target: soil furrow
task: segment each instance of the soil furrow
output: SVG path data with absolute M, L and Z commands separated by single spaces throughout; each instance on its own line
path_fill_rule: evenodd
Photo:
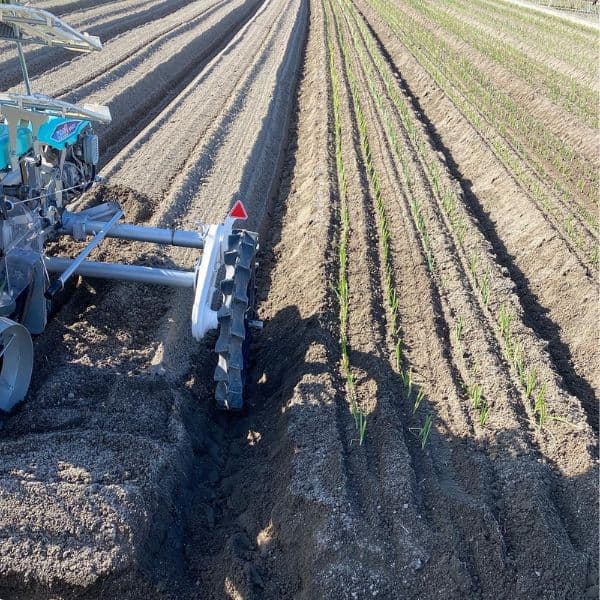
M 436 264 L 438 268 L 444 273 L 444 293 L 445 301 L 450 300 L 451 304 L 456 301 L 456 296 L 457 290 L 452 288 L 452 286 L 448 278 L 453 279 L 450 275 L 449 266 L 443 267 L 443 261 L 437 259 Z M 561 542 L 562 550 L 556 550 L 560 553 L 564 553 L 565 558 L 570 557 L 567 561 L 578 563 L 580 569 L 583 568 L 585 573 L 587 566 L 585 559 L 582 564 L 581 558 L 576 555 L 569 547 L 568 537 L 565 544 L 565 541 Z M 519 446 L 524 447 L 528 445 L 527 436 L 519 442 L 517 440 L 521 437 L 518 431 L 520 428 L 518 421 L 513 421 L 513 427 L 515 431 L 512 435 L 516 435 L 515 440 Z M 523 464 L 520 466 L 526 470 L 532 469 L 537 470 L 537 467 L 533 467 L 535 464 L 535 453 L 528 459 L 523 456 Z M 555 520 L 557 519 L 549 518 L 546 523 L 545 527 L 549 530 L 563 529 L 564 525 Z M 505 485 L 505 479 L 506 477 L 501 468 L 498 472 L 499 476 L 498 478 L 501 483 Z M 482 345 L 476 342 L 473 345 L 479 348 L 478 357 L 479 361 L 484 360 L 481 351 Z M 550 496 L 546 493 L 540 490 L 532 493 L 532 497 L 536 497 L 541 493 L 546 496 L 549 501 Z M 544 513 L 542 507 L 545 503 L 537 505 L 536 510 L 540 516 Z M 502 417 L 503 427 L 505 427 L 510 420 L 507 421 L 508 416 L 505 412 Z M 493 420 L 499 415 L 494 416 L 492 412 L 490 414 L 490 427 L 494 426 Z M 498 399 L 498 391 L 489 393 L 490 398 Z M 464 320 L 469 323 L 473 322 L 473 315 Z M 577 527 L 576 531 L 580 532 L 582 523 L 581 522 L 575 527 Z M 510 494 L 510 488 L 504 487 L 506 495 Z M 528 550 L 524 548 L 521 548 L 520 552 L 524 552 L 527 556 Z M 375 135 L 376 139 L 382 139 L 382 134 Z M 451 310 L 451 313 L 457 314 L 457 310 Z M 489 590 L 495 590 L 495 586 L 491 586 Z M 542 525 L 542 532 L 544 527 L 540 521 L 537 525 Z M 574 448 L 574 452 L 582 451 Z M 488 380 L 491 378 L 483 377 L 484 380 Z M 575 498 L 579 494 L 575 491 Z M 591 484 L 589 488 L 590 489 L 594 488 Z M 514 525 L 509 519 L 509 524 Z M 400 197 L 397 193 L 396 198 Z M 511 515 L 510 519 L 515 517 Z M 569 585 L 573 585 L 572 581 Z M 525 466 L 529 463 L 530 466 Z M 468 299 L 466 303 L 468 306 Z M 492 411 L 497 409 L 493 408 Z M 512 530 L 514 527 L 510 527 Z
M 595 369 L 587 358 L 594 350 L 586 341 L 584 331 L 595 330 L 596 317 L 592 299 L 596 294 L 593 280 L 571 260 L 565 263 L 564 249 L 560 249 L 561 241 L 552 230 L 548 231 L 542 215 L 530 210 L 523 195 L 503 175 L 503 169 L 494 168 L 495 160 L 469 123 L 412 60 L 406 51 L 402 52 L 396 39 L 388 34 L 382 24 L 377 23 L 377 29 L 395 65 L 402 65 L 404 87 L 409 93 L 419 113 L 427 115 L 426 126 L 433 136 L 438 150 L 442 150 L 448 165 L 459 181 L 470 209 L 481 224 L 481 229 L 492 246 L 501 265 L 506 268 L 517 286 L 516 291 L 524 308 L 528 325 L 549 342 L 549 350 L 569 386 L 591 412 L 590 422 L 594 421 L 594 393 L 590 385 L 597 388 Z M 430 121 L 437 118 L 435 130 Z M 518 207 L 515 211 L 515 203 L 518 198 Z

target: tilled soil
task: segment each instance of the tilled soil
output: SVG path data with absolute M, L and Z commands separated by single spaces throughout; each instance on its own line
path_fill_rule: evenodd
M 29 51 L 37 90 L 71 100 L 110 103 L 114 123 L 102 128 L 104 184 L 78 204 L 119 199 L 130 222 L 195 228 L 198 221 L 219 222 L 235 200 L 242 197 L 251 215 L 247 226 L 260 232 L 258 308 L 266 326 L 254 337 L 247 412 L 237 416 L 213 410 L 213 338 L 199 345 L 189 335 L 191 292 L 94 281 L 79 282 L 36 343 L 35 376 L 29 396 L 0 432 L 0 596 L 8 598 L 237 598 L 482 598 L 597 598 L 597 285 L 587 260 L 496 157 L 488 142 L 440 87 L 409 43 L 395 35 L 370 2 L 338 0 L 248 0 L 80 2 L 37 2 L 105 39 L 103 53 L 73 58 L 60 52 Z M 197 255 L 186 250 L 108 241 L 94 258 L 192 268 Z M 347 234 L 349 389 L 340 351 L 339 249 Z M 16 85 L 16 64 L 1 47 L 2 89 Z M 518 355 L 537 382 L 530 398 L 514 365 Z M 532 399 L 543 386 L 549 419 L 542 428 Z M 351 414 L 352 400 L 368 418 L 363 443 Z M 66 243 L 51 251 L 75 252 L 78 246 Z M 500 325 L 502 315 L 509 315 L 509 337 Z M 586 139 L 581 152 L 590 152 L 595 140 Z M 472 400 L 477 384 L 483 393 L 478 404 Z

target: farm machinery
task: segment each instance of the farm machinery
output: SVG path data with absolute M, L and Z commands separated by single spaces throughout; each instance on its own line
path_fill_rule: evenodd
M 34 367 L 32 335 L 41 334 L 46 327 L 53 302 L 71 277 L 78 276 L 189 288 L 193 290 L 191 325 L 193 338 L 200 340 L 211 330 L 218 330 L 215 349 L 218 359 L 215 375 L 217 407 L 227 410 L 240 410 L 244 405 L 244 383 L 249 342 L 249 328 L 262 325 L 254 317 L 254 276 L 257 233 L 232 228 L 236 220 L 247 217 L 243 206 L 239 201 L 220 224 L 201 225 L 196 232 L 119 223 L 124 214 L 117 202 L 108 201 L 80 210 L 72 206 L 99 180 L 99 141 L 92 124 L 107 124 L 112 120 L 108 107 L 84 104 L 80 106 L 32 92 L 23 49 L 23 44 L 37 44 L 84 53 L 99 51 L 103 46 L 97 37 L 76 30 L 46 11 L 0 0 L 0 38 L 15 43 L 23 78 L 25 93 L 0 93 L 0 413 L 8 413 L 26 397 Z M 87 260 L 90 255 L 106 238 L 147 242 L 197 249 L 202 253 L 191 271 Z M 75 258 L 47 256 L 44 248 L 61 236 L 67 236 L 86 245 Z

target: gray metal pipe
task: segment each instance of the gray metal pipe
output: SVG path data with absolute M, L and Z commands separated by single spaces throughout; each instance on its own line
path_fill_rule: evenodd
M 204 237 L 200 232 L 139 226 L 127 224 L 116 224 L 105 234 L 109 237 L 136 241 L 140 241 L 184 247 L 202 249 L 204 246 Z M 92 235 L 101 229 L 106 223 L 102 221 L 95 221 L 87 220 L 83 227 L 85 234 Z
M 96 232 L 93 239 L 88 244 L 53 283 L 48 288 L 45 293 L 46 298 L 51 299 L 60 291 L 63 289 L 66 282 L 74 273 L 78 266 L 83 263 L 87 257 L 104 239 L 109 231 L 123 214 L 122 210 L 118 210 L 109 221 L 104 223 L 103 227 Z
M 19 60 L 24 82 L 25 87 L 27 95 L 31 95 L 31 86 L 28 72 L 24 55 L 22 46 L 20 41 L 16 42 Z
M 75 268 L 74 274 L 86 277 L 128 281 L 185 288 L 193 288 L 195 284 L 195 271 L 183 271 L 153 267 L 148 267 L 115 263 L 109 263 L 90 261 L 85 261 Z M 70 267 L 74 261 L 71 259 L 55 257 L 45 257 L 44 260 L 47 270 L 52 273 L 62 273 Z

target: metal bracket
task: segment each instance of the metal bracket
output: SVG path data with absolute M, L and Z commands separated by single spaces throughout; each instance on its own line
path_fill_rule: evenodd
M 192 335 L 197 340 L 201 340 L 207 332 L 218 328 L 217 312 L 211 308 L 212 301 L 216 288 L 216 279 L 220 265 L 224 263 L 224 256 L 228 238 L 231 233 L 234 219 L 227 218 L 223 224 L 209 226 L 204 243 L 204 249 L 200 263 L 196 270 L 195 296 L 192 312 Z

